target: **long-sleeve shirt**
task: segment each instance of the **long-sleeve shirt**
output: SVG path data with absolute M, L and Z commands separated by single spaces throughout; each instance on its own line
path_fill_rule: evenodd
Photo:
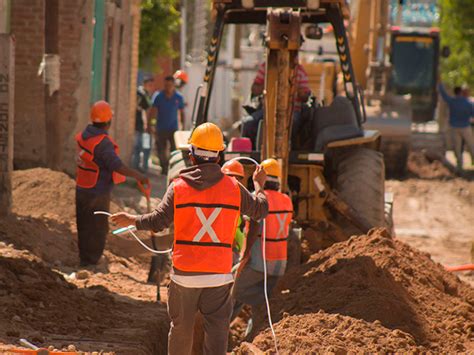
M 116 154 L 114 146 L 111 140 L 107 136 L 95 147 L 94 154 L 94 161 L 97 165 L 99 169 L 99 174 L 97 184 L 92 188 L 84 188 L 77 186 L 77 189 L 93 193 L 97 195 L 110 193 L 114 185 L 112 177 L 113 172 L 121 168 L 123 164 L 118 155 Z M 82 139 L 87 139 L 104 134 L 108 135 L 107 130 L 96 127 L 92 125 L 88 125 L 82 134 Z
M 309 86 L 309 81 L 307 73 L 302 65 L 298 64 L 296 67 L 296 85 L 298 90 L 302 90 L 309 94 L 311 90 Z M 256 76 L 254 80 L 254 84 L 264 85 L 265 80 L 266 66 L 263 61 L 259 66 Z M 296 94 L 294 101 L 294 106 L 293 110 L 296 112 L 302 111 L 301 110 L 303 102 Z
M 174 219 L 174 185 L 172 182 L 166 192 L 163 199 L 152 213 L 143 215 L 138 218 L 136 224 L 138 230 L 148 230 L 159 231 L 170 226 Z M 173 268 L 171 276 L 172 281 L 184 287 L 196 288 L 211 287 L 216 287 L 233 282 L 233 276 L 231 273 L 225 274 L 216 274 L 184 272 L 177 269 Z M 202 164 L 182 170 L 180 176 L 191 186 L 199 190 L 204 190 L 216 184 L 222 179 L 223 175 L 219 165 L 215 164 Z M 264 191 L 258 191 L 255 195 L 250 193 L 244 186 L 239 185 L 241 198 L 240 209 L 240 213 L 256 220 L 264 219 L 268 213 L 268 204 Z
M 170 226 L 174 219 L 174 184 L 171 182 L 162 200 L 153 212 L 141 216 L 137 222 L 137 229 L 142 230 L 150 230 L 157 232 L 162 230 Z M 245 215 L 257 221 L 263 219 L 268 214 L 268 203 L 263 191 L 259 192 L 255 195 L 251 194 L 246 188 L 240 185 L 241 201 L 240 210 L 242 215 Z
M 472 102 L 467 98 L 463 96 L 458 95 L 453 97 L 449 95 L 444 87 L 444 85 L 440 84 L 439 87 L 440 94 L 447 104 L 449 108 L 449 122 L 451 127 L 458 128 L 464 128 L 469 127 L 470 123 L 470 118 L 474 116 L 474 106 Z

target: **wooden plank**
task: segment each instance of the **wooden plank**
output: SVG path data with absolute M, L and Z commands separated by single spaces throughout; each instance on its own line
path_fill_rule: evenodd
M 13 169 L 13 144 L 14 94 L 14 44 L 11 35 L 7 34 L 0 34 L 0 215 L 8 215 L 11 210 L 11 176 Z

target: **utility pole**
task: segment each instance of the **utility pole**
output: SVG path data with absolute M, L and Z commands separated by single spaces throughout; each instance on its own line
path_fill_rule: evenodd
M 186 49 L 187 27 L 187 0 L 182 0 L 181 5 L 181 23 L 180 44 L 180 70 L 184 70 L 185 66 L 186 56 Z
M 10 0 L 0 0 L 0 216 L 8 215 L 11 211 L 11 176 L 13 169 L 13 122 L 14 116 L 13 112 L 14 106 L 14 45 L 10 31 L 10 13 L 11 5 Z

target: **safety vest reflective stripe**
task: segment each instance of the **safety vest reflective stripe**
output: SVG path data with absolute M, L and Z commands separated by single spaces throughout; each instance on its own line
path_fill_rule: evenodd
M 291 223 L 293 208 L 291 200 L 288 196 L 277 191 L 269 190 L 265 190 L 269 206 L 269 213 L 266 219 L 265 226 L 265 255 L 267 260 L 287 260 L 287 243 L 290 223 Z
M 268 242 L 283 242 L 288 240 L 288 237 L 284 237 L 286 238 L 265 238 L 265 241 Z
M 204 190 L 196 190 L 186 183 L 183 179 L 179 178 L 174 181 L 174 204 L 175 242 L 173 256 L 173 266 L 180 271 L 191 272 L 230 273 L 232 265 L 232 245 L 240 214 L 240 188 L 235 179 L 225 176 L 216 185 Z
M 210 247 L 208 246 L 215 247 L 219 247 L 230 248 L 233 246 L 230 244 L 226 243 L 206 242 L 200 242 L 188 241 L 178 240 L 177 239 L 176 244 L 189 245 L 199 246 Z
M 220 204 L 216 204 L 196 203 L 187 203 L 185 204 L 178 204 L 177 203 L 176 208 L 197 207 L 212 208 L 222 208 L 235 210 L 239 210 L 240 208 L 241 207 L 234 205 Z
M 94 161 L 94 153 L 96 146 L 100 144 L 105 137 L 108 137 L 114 146 L 115 151 L 118 156 L 119 152 L 119 149 L 116 143 L 108 135 L 104 134 L 99 135 L 83 140 L 81 131 L 75 137 L 78 149 L 77 158 L 76 182 L 79 187 L 86 188 L 93 188 L 96 186 L 100 172 L 99 167 Z M 125 176 L 114 172 L 112 174 L 113 182 L 117 184 L 125 181 Z

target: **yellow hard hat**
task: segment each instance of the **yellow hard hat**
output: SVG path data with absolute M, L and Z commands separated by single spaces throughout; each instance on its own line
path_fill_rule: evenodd
M 189 144 L 197 148 L 209 151 L 221 151 L 225 149 L 224 141 L 222 132 L 218 126 L 212 123 L 206 122 L 196 127 L 193 131 L 189 140 Z
M 267 175 L 276 177 L 281 178 L 282 173 L 281 172 L 281 167 L 279 163 L 276 159 L 270 158 L 265 160 L 260 164 L 263 168 Z

